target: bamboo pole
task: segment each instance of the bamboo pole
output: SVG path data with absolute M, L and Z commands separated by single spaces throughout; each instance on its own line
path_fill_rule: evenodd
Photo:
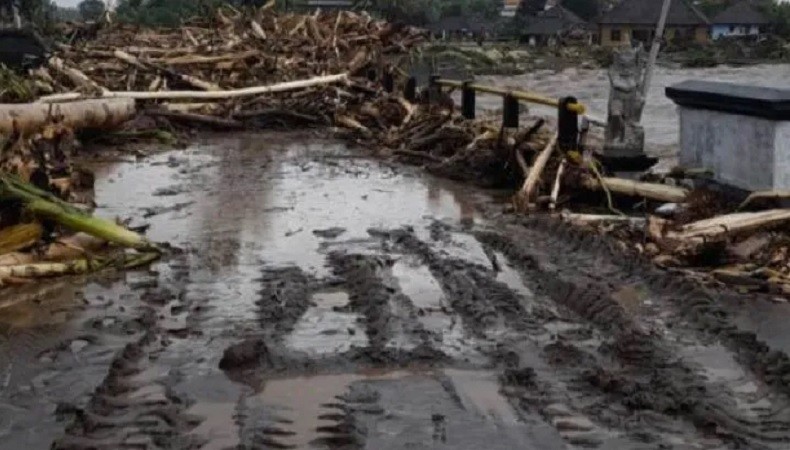
M 74 129 L 111 129 L 134 117 L 136 110 L 134 99 L 92 99 L 60 104 L 33 103 L 27 104 L 0 104 L 0 133 L 8 135 L 15 130 L 23 134 L 28 134 L 38 131 L 55 117 L 62 118 L 64 124 Z
M 348 73 L 342 73 L 333 75 L 321 76 L 308 79 L 285 82 L 266 86 L 258 86 L 231 90 L 211 91 L 160 91 L 156 92 L 140 91 L 112 91 L 101 94 L 101 98 L 115 98 L 149 100 L 160 99 L 225 99 L 259 95 L 278 92 L 282 92 L 328 84 L 348 81 Z M 37 103 L 51 103 L 66 102 L 86 98 L 82 93 L 67 93 L 41 97 Z

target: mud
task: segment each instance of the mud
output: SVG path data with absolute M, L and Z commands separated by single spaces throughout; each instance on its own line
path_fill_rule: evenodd
M 0 300 L 0 435 L 2 448 L 133 449 L 395 449 L 418 448 L 454 449 L 571 448 L 632 449 L 782 449 L 790 447 L 790 340 L 783 324 L 786 304 L 724 292 L 710 292 L 622 251 L 611 242 L 544 219 L 520 219 L 500 214 L 502 193 L 477 190 L 426 176 L 407 168 L 361 158 L 337 142 L 288 133 L 208 138 L 186 149 L 154 155 L 139 161 L 96 163 L 99 213 L 133 218 L 133 226 L 148 226 L 150 238 L 171 243 L 176 250 L 148 270 L 32 287 Z

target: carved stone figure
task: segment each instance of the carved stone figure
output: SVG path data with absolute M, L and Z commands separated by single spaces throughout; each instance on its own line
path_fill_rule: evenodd
M 608 72 L 610 83 L 610 92 L 608 108 L 607 126 L 605 132 L 604 156 L 621 158 L 640 157 L 644 156 L 644 129 L 639 125 L 645 101 L 642 92 L 642 85 L 644 77 L 645 63 L 641 45 L 634 48 L 625 48 L 615 52 L 613 63 Z

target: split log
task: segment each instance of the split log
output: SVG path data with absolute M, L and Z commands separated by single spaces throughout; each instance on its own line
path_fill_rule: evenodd
M 185 55 L 166 59 L 156 60 L 156 62 L 168 65 L 180 65 L 203 64 L 211 64 L 221 62 L 244 60 L 248 58 L 261 55 L 261 52 L 257 50 L 251 50 L 237 53 L 222 55 L 205 56 L 201 55 Z
M 602 182 L 609 191 L 628 196 L 637 196 L 659 201 L 679 203 L 684 202 L 688 194 L 686 189 L 655 183 L 649 183 L 611 177 L 603 177 Z M 596 179 L 590 178 L 585 180 L 584 184 L 588 189 L 597 190 L 602 190 L 601 183 Z
M 790 199 L 790 191 L 776 190 L 770 191 L 760 191 L 751 193 L 743 202 L 739 205 L 738 210 L 742 210 L 755 201 L 762 200 L 786 200 Z
M 335 118 L 335 122 L 340 126 L 350 129 L 358 131 L 365 136 L 369 137 L 373 135 L 372 131 L 368 128 L 355 119 L 351 117 L 346 115 L 336 114 Z
M 251 28 L 253 32 L 254 35 L 258 38 L 264 41 L 267 39 L 266 33 L 265 32 L 257 21 L 253 20 L 251 22 Z
M 201 80 L 193 76 L 185 74 L 181 74 L 165 68 L 157 66 L 149 62 L 142 62 L 137 58 L 121 50 L 115 50 L 113 55 L 117 58 L 139 69 L 148 71 L 153 70 L 161 72 L 172 77 L 180 80 L 196 88 L 208 91 L 218 91 L 222 89 L 218 85 Z
M 549 210 L 555 210 L 559 195 L 560 190 L 561 182 L 566 164 L 566 160 L 564 158 L 559 166 L 553 187 L 551 194 L 549 205 Z
M 344 82 L 348 80 L 348 75 L 345 73 L 333 75 L 321 76 L 303 80 L 291 81 L 265 86 L 260 86 L 230 90 L 212 91 L 160 91 L 156 92 L 138 91 L 115 91 L 102 93 L 101 98 L 116 98 L 150 100 L 163 99 L 195 99 L 199 100 L 216 99 L 226 99 L 260 95 L 278 92 L 283 92 L 322 85 Z M 55 103 L 72 101 L 84 98 L 81 93 L 68 93 L 66 94 L 59 94 L 42 97 L 36 102 L 40 103 Z
M 48 61 L 48 66 L 67 77 L 73 84 L 79 88 L 87 89 L 99 92 L 105 92 L 106 90 L 81 71 L 75 68 L 66 66 L 65 62 L 59 58 L 53 56 Z
M 626 222 L 633 226 L 644 226 L 648 220 L 642 217 L 633 217 L 617 215 L 578 214 L 576 213 L 562 213 L 560 216 L 563 220 L 575 225 L 591 225 L 603 223 L 609 223 Z
M 766 211 L 750 213 L 735 213 L 703 220 L 685 225 L 678 231 L 666 233 L 667 239 L 678 241 L 685 244 L 702 244 L 709 242 L 721 241 L 734 235 L 752 232 L 761 229 L 773 227 L 790 221 L 790 209 L 775 209 Z
M 119 98 L 117 99 L 95 99 L 59 104 L 34 103 L 28 104 L 0 104 L 0 133 L 8 135 L 15 130 L 25 135 L 37 132 L 54 118 L 61 118 L 63 124 L 75 130 L 86 129 L 99 129 L 106 130 L 115 128 L 135 116 L 136 109 L 134 100 Z
M 530 170 L 520 191 L 516 196 L 516 203 L 521 211 L 526 211 L 529 207 L 531 200 L 535 193 L 535 189 L 550 158 L 556 145 L 558 135 L 555 133 L 541 153 L 539 154 Z

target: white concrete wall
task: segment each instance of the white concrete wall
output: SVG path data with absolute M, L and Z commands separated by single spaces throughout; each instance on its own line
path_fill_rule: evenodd
M 755 25 L 713 25 L 711 28 L 711 35 L 714 40 L 722 37 L 735 36 L 757 35 L 760 34 L 759 26 Z
M 680 162 L 684 167 L 705 168 L 712 171 L 717 181 L 747 190 L 790 189 L 790 122 L 783 122 L 748 116 L 705 110 L 680 107 Z

